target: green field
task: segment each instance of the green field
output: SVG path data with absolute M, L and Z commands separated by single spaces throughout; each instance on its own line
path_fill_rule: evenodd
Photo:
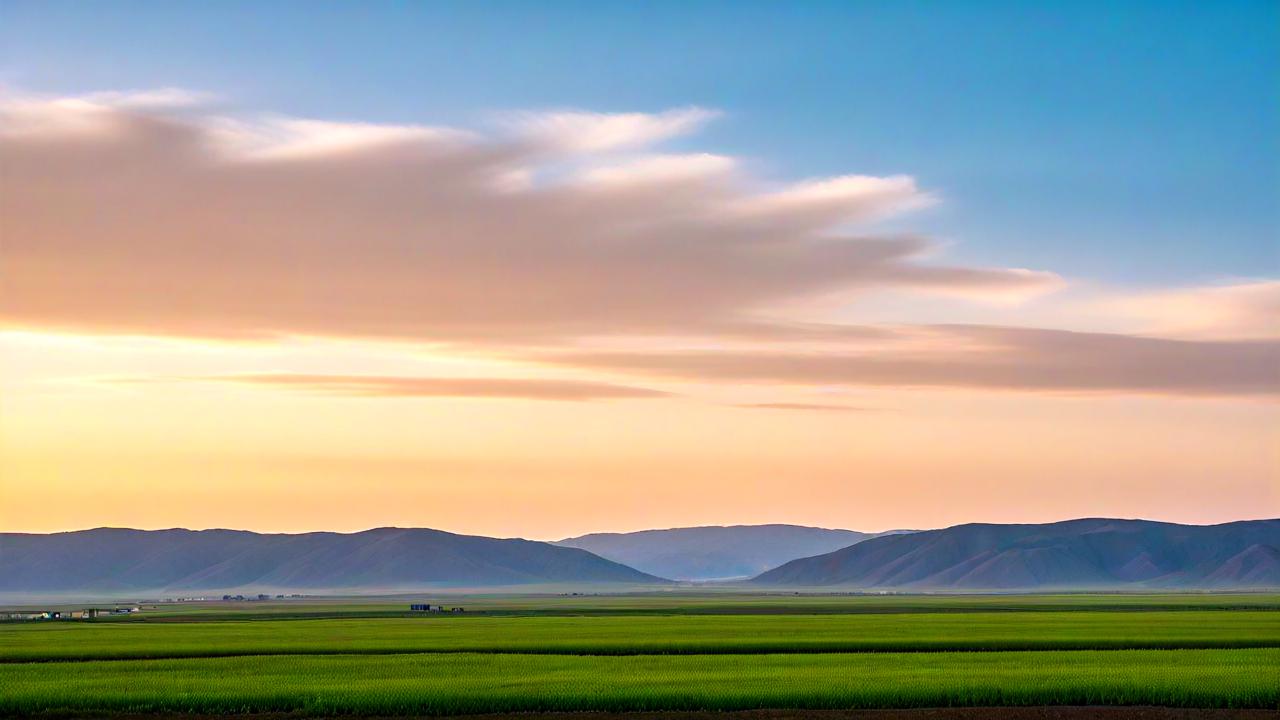
M 0 712 L 20 713 L 66 709 L 180 712 L 238 712 L 293 711 L 387 714 L 575 710 L 741 709 L 763 707 L 823 708 L 1027 704 L 1149 704 L 1206 707 L 1274 707 L 1279 697 L 1280 649 L 1152 651 L 765 655 L 583 657 L 492 654 L 229 658 L 77 663 L 73 673 L 33 663 L 1 668 Z
M 1092 704 L 1141 704 L 1192 707 L 1280 708 L 1280 603 L 1275 595 L 1179 596 L 864 597 L 663 595 L 619 597 L 474 597 L 458 600 L 469 613 L 405 618 L 390 601 L 238 604 L 150 608 L 124 621 L 17 622 L 0 624 L 0 714 L 45 711 L 224 712 L 290 711 L 305 714 L 430 714 L 562 710 L 687 710 Z
M 417 618 L 289 620 L 159 623 L 25 623 L 0 630 L 0 661 L 69 659 L 168 658 L 277 654 L 367 654 L 469 652 L 540 654 L 731 654 L 926 651 L 1060 650 L 1075 649 L 1280 648 L 1280 611 L 1197 611 L 973 613 L 909 613 L 836 615 L 715 615 L 546 617 L 425 616 Z

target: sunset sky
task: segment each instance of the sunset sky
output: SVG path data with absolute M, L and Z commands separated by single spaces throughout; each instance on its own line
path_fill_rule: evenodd
M 781 522 L 865 530 L 1110 516 L 1202 523 L 1280 516 L 1280 3 L 667 2 L 435 3 L 73 3 L 0 0 L 0 530 L 42 532 L 108 526 L 350 531 L 395 524 L 530 539 L 682 525 Z

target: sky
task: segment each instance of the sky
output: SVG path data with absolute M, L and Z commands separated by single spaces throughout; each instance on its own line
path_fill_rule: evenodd
M 351 531 L 391 524 L 540 539 L 657 527 L 778 522 L 876 530 L 1117 515 L 1202 524 L 1280 515 L 1280 6 L 1270 2 L 406 3 L 0 3 L 0 531 L 46 532 L 105 526 Z

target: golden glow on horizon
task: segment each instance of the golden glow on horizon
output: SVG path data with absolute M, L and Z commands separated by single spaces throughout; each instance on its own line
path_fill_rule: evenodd
M 1151 398 L 1063 397 L 968 391 L 865 390 L 822 393 L 810 388 L 660 384 L 673 397 L 585 401 L 455 398 L 348 397 L 275 388 L 177 381 L 182 376 L 262 370 L 313 372 L 340 367 L 349 374 L 546 375 L 545 369 L 356 343 L 308 341 L 253 345 L 5 333 L 2 340 L 0 432 L 0 525 L 7 531 L 53 531 L 105 525 L 144 527 L 230 527 L 269 531 L 356 530 L 383 525 L 426 526 L 469 533 L 549 539 L 595 531 L 688 525 L 785 522 L 865 529 L 941 526 L 970 521 L 1041 521 L 1086 515 L 1114 515 L 1203 523 L 1277 515 L 1277 405 L 1260 401 Z M 857 406 L 867 410 L 836 412 L 738 407 L 776 401 Z M 147 376 L 159 382 L 118 383 L 113 378 Z

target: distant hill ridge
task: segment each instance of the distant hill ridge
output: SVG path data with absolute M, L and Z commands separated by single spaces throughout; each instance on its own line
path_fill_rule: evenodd
M 235 530 L 143 530 L 100 528 L 91 530 L 49 534 L 0 533 L 0 592 L 170 590 L 227 589 L 245 587 L 282 588 L 405 588 L 434 585 L 488 586 L 548 583 L 652 583 L 665 581 L 581 550 L 534 541 L 461 535 L 431 529 L 381 528 L 355 533 L 262 534 Z
M 136 591 L 229 590 L 239 588 L 374 591 L 437 587 L 487 587 L 538 584 L 650 584 L 670 582 L 662 577 L 710 578 L 752 574 L 744 569 L 781 565 L 757 574 L 748 584 L 763 587 L 839 586 L 858 589 L 946 590 L 1280 589 L 1280 519 L 1197 526 L 1138 520 L 1091 518 L 1044 524 L 967 524 L 944 529 L 867 537 L 865 533 L 788 525 L 705 527 L 587 535 L 553 543 L 462 535 L 422 528 L 382 528 L 354 533 L 263 534 L 236 530 L 140 530 L 109 528 L 50 534 L 0 533 L 0 593 L 120 593 Z
M 849 546 L 878 535 L 856 531 L 782 524 L 703 526 L 648 530 L 626 533 L 594 533 L 557 541 L 558 545 L 583 549 L 650 574 L 681 580 L 719 580 L 751 577 L 790 560 L 824 553 Z
M 814 586 L 842 585 L 863 588 L 1003 590 L 1160 588 L 1167 589 L 1280 588 L 1280 519 L 1245 521 L 1206 526 L 1197 526 L 1139 520 L 1092 518 L 1045 524 L 967 524 L 944 529 L 878 538 L 822 555 L 794 560 L 752 579 L 756 585 Z

